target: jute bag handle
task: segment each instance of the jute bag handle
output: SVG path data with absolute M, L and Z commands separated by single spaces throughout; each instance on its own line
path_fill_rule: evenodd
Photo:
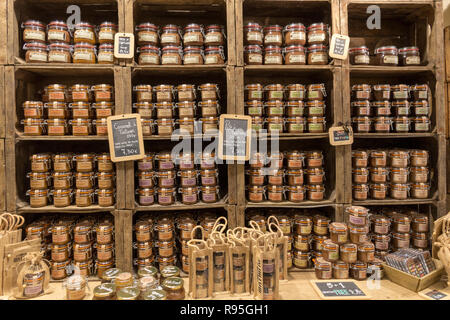
M 2 216 L 0 216 L 0 230 L 3 234 L 4 233 L 8 230 L 8 220 Z
M 249 223 L 249 224 L 252 228 L 256 230 L 261 231 L 261 230 L 260 226 L 254 221 L 252 219 Z
M 276 233 L 278 237 L 283 237 L 284 234 L 283 233 L 281 229 L 278 225 L 274 223 L 270 223 L 268 227 L 269 227 L 269 231 Z M 277 229 L 274 232 L 273 228 Z
M 226 218 L 224 217 L 219 217 L 216 221 L 213 228 L 213 232 L 217 232 L 222 233 L 224 232 L 228 224 L 228 222 Z M 223 221 L 223 223 L 220 222 Z
M 268 225 L 272 224 L 276 224 L 277 226 L 281 226 L 280 225 L 279 221 L 277 217 L 272 215 L 273 216 L 269 216 L 268 220 L 267 218 L 267 223 Z M 273 222 L 271 221 L 274 220 Z
M 197 239 L 195 238 L 196 230 L 201 230 L 201 240 L 205 240 L 206 236 L 205 238 L 205 232 L 203 227 L 198 225 L 199 226 L 194 227 L 191 232 L 191 239 Z

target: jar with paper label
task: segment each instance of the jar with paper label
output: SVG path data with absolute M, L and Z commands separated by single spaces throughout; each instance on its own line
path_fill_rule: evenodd
M 412 183 L 410 187 L 411 193 L 411 197 L 417 199 L 425 199 L 429 198 L 429 193 L 431 188 L 429 183 Z
M 280 202 L 284 200 L 284 190 L 283 186 L 272 185 L 268 185 L 270 186 L 267 186 L 267 197 L 269 201 L 274 202 Z
M 264 88 L 261 84 L 247 84 L 244 89 L 245 96 L 245 100 L 248 101 L 261 101 L 263 100 Z
M 101 172 L 110 172 L 114 171 L 114 165 L 112 161 L 111 162 L 111 157 L 109 153 L 104 153 L 97 155 L 96 160 L 97 158 L 98 166 L 98 171 Z
M 394 116 L 395 115 L 399 117 L 405 116 L 409 116 L 410 112 L 410 104 L 408 100 L 400 100 L 392 102 L 392 108 L 394 112 Z
M 174 86 L 172 85 L 166 85 L 162 84 L 154 87 L 154 91 L 156 92 L 156 102 L 172 102 L 174 99 Z
M 247 181 L 249 185 L 261 186 L 265 185 L 265 177 L 266 177 L 263 171 L 263 169 L 248 169 L 250 170 L 246 170 Z
M 353 199 L 356 200 L 362 201 L 368 199 L 369 190 L 369 186 L 366 184 L 353 184 L 352 188 L 353 192 Z
M 100 84 L 92 86 L 91 90 L 92 90 L 94 94 L 95 100 L 97 103 L 104 102 L 113 102 L 114 100 L 114 88 L 112 85 L 108 84 Z
M 421 214 L 419 214 L 414 216 L 413 215 L 412 220 L 411 227 L 414 232 L 419 233 L 427 233 L 429 230 L 429 221 L 428 216 Z
M 58 223 L 51 228 L 52 239 L 52 243 L 55 244 L 65 244 L 71 241 L 71 235 L 69 226 L 63 223 Z
M 332 264 L 333 274 L 333 278 L 336 279 L 348 279 L 349 277 L 349 264 L 343 261 L 339 260 L 337 261 L 336 261 Z
M 72 119 L 74 120 L 69 120 L 69 124 L 71 125 L 72 129 L 72 135 L 77 136 L 86 136 L 92 134 L 92 121 L 87 119 Z M 57 119 L 52 119 L 55 120 L 59 120 Z
M 69 117 L 69 111 L 67 107 L 67 104 L 63 102 L 59 102 L 55 101 L 56 102 L 50 102 L 45 104 L 45 108 L 47 108 L 48 112 L 47 111 L 48 119 L 65 119 Z
M 315 260 L 315 274 L 318 280 L 319 279 L 324 280 L 328 279 L 332 279 L 332 264 L 322 258 L 320 258 Z
M 117 34 L 118 26 L 112 22 L 104 22 L 102 23 L 101 23 L 98 29 L 98 42 L 101 44 L 105 44 L 105 43 L 109 44 L 113 44 L 114 42 L 116 32 Z
M 373 85 L 372 87 L 374 98 L 377 101 L 381 101 L 390 100 L 391 94 L 391 86 L 388 84 L 381 84 L 377 85 Z
M 321 201 L 324 199 L 325 193 L 325 186 L 323 185 L 308 185 L 307 187 L 306 185 L 308 201 L 309 200 L 312 201 Z
M 358 226 L 350 225 L 349 227 L 350 241 L 355 244 L 359 244 L 368 241 L 367 232 L 366 226 Z
M 379 183 L 377 184 L 371 184 L 370 187 L 370 194 L 372 199 L 381 200 L 387 199 L 386 198 L 388 190 L 388 185 L 384 183 Z
M 158 204 L 163 205 L 172 205 L 175 203 L 176 199 L 176 189 L 175 187 L 171 188 L 173 187 L 168 188 L 162 187 L 160 189 L 159 187 L 157 191 L 158 195 Z
M 397 150 L 393 150 L 388 152 L 390 162 L 390 166 L 396 168 L 404 168 L 408 167 L 409 163 L 410 156 L 408 151 Z
M 45 87 L 44 90 L 48 97 L 48 102 L 66 102 L 70 99 L 68 90 L 66 85 L 58 84 L 52 84 Z
M 199 91 L 201 100 L 204 101 L 211 101 L 219 100 L 220 96 L 219 88 L 218 84 L 208 83 L 200 85 L 199 85 L 197 89 Z
M 326 122 L 325 117 L 309 117 L 307 118 L 308 132 L 311 133 L 321 133 L 325 132 L 326 124 Z
M 334 262 L 338 260 L 339 260 L 339 245 L 335 243 L 330 240 L 325 240 L 323 244 L 323 249 L 322 251 L 323 255 L 323 259 L 330 262 Z
M 247 198 L 249 202 L 261 202 L 265 200 L 265 195 L 266 187 L 264 186 L 247 186 Z
M 52 159 L 50 154 L 42 153 L 38 154 L 35 154 L 31 156 L 30 155 L 31 169 L 34 172 L 49 172 L 52 167 Z
M 268 172 L 267 177 L 267 181 L 269 185 L 273 185 L 282 186 L 284 182 L 284 177 L 285 173 L 283 169 L 269 169 Z
M 175 170 L 169 170 L 167 171 L 161 171 L 157 173 L 158 181 L 158 186 L 163 187 L 170 187 L 170 188 L 175 186 L 176 172 Z
M 191 135 L 194 134 L 194 122 L 195 122 L 193 118 L 182 118 L 178 120 L 179 128 L 180 131 L 183 132 L 191 134 Z
M 357 47 L 351 48 L 349 50 L 350 64 L 355 65 L 369 65 L 370 63 L 370 54 L 369 49 L 365 46 L 359 46 L 361 47 Z
M 203 186 L 199 189 L 201 189 L 201 200 L 205 203 L 214 203 L 219 201 L 220 200 L 219 193 L 220 191 L 219 186 Z
M 254 22 L 248 22 L 244 27 L 244 40 L 245 44 L 256 45 L 263 45 L 263 30 L 261 26 L 258 23 Z
M 385 235 L 389 234 L 389 229 L 391 224 L 390 219 L 382 215 L 372 215 L 370 219 L 371 221 L 371 225 L 372 231 L 376 234 Z
M 293 258 L 293 263 L 296 268 L 301 269 L 307 269 L 309 266 L 310 256 L 309 252 L 303 252 L 298 250 L 294 250 L 293 253 L 294 253 Z
M 382 116 L 387 116 L 391 115 L 391 103 L 388 101 L 374 101 L 376 102 L 372 102 L 371 105 L 373 111 L 373 115 L 375 116 L 379 116 L 384 117 Z
M 75 192 L 75 203 L 77 207 L 86 207 L 90 206 L 94 204 L 94 198 L 95 192 L 94 194 L 94 189 L 76 189 Z
M 203 47 L 189 46 L 184 48 L 183 63 L 185 65 L 203 65 L 204 63 L 204 52 L 202 48 Z M 167 47 L 163 48 L 163 64 L 165 64 L 164 61 L 164 49 L 167 49 L 165 48 Z M 177 63 L 172 63 L 175 64 Z
M 93 98 L 92 94 L 91 87 L 90 85 L 82 84 L 75 84 L 70 87 L 70 90 L 73 102 L 90 102 Z
M 102 261 L 97 260 L 96 262 L 97 276 L 103 280 L 110 277 L 106 277 L 106 276 L 108 272 L 106 271 L 114 267 L 114 259 L 110 259 L 112 260 Z M 116 278 L 118 273 L 118 269 L 114 269 L 114 279 Z M 107 280 L 110 281 L 110 279 Z M 120 269 L 119 272 L 120 274 Z
M 261 46 L 257 45 L 249 45 L 245 47 L 244 48 L 244 56 L 245 64 L 250 65 L 259 65 L 263 64 L 263 51 Z
M 76 24 L 74 28 L 74 30 L 73 39 L 75 44 L 82 43 L 87 43 L 93 45 L 97 44 L 96 43 L 96 37 L 94 29 L 94 26 L 88 23 L 84 22 L 79 22 L 81 23 Z
M 401 48 L 398 50 L 399 58 L 399 65 L 404 66 L 416 66 L 421 64 L 420 52 L 418 47 L 403 47 L 405 48 Z
M 311 84 L 307 86 L 307 100 L 311 101 L 316 100 L 318 100 L 323 101 L 326 96 L 325 84 Z
M 374 124 L 374 131 L 380 133 L 387 133 L 391 132 L 391 130 L 393 122 L 392 117 L 391 117 L 379 116 L 381 117 L 377 117 L 373 118 Z
M 323 117 L 325 116 L 325 112 L 326 106 L 324 101 L 314 100 L 310 101 L 307 101 L 306 104 L 307 115 L 310 117 Z
M 174 114 L 174 104 L 170 102 L 158 102 L 154 104 L 154 106 L 156 110 L 157 118 L 160 119 L 169 119 L 173 118 Z
M 183 42 L 184 46 L 203 46 L 204 42 L 204 38 L 203 34 L 204 32 L 202 26 L 198 25 L 199 24 L 191 23 L 193 24 L 188 24 L 184 29 Z
M 353 99 L 360 100 L 370 100 L 372 89 L 371 91 L 371 86 L 367 84 L 357 84 L 352 86 L 352 95 Z
M 195 85 L 187 84 L 177 85 L 176 89 L 178 100 L 178 102 L 191 101 L 195 101 L 196 99 L 196 90 Z
M 287 132 L 290 133 L 301 133 L 305 132 L 306 128 L 306 119 L 303 117 L 291 117 L 286 119 L 286 124 Z
M 393 46 L 382 46 L 384 47 L 379 47 L 375 49 L 376 60 L 376 64 L 382 66 L 397 66 L 399 63 L 398 51 L 397 47 Z
M 273 100 L 275 101 L 268 101 L 264 106 L 266 110 L 266 115 L 269 117 L 282 117 L 284 114 L 284 104 L 283 102 L 278 100 Z
M 112 224 L 107 222 L 102 222 L 104 223 L 99 223 L 96 228 L 96 238 L 97 244 L 104 244 L 111 243 L 113 240 L 113 230 L 114 228 Z
M 25 57 L 25 61 L 28 63 L 46 63 L 48 59 L 48 56 L 47 47 L 45 44 L 38 42 L 28 42 L 30 43 L 25 43 L 23 48 L 26 52 Z
M 98 187 L 101 189 L 113 189 L 115 186 L 115 174 L 111 172 L 98 172 L 97 175 L 97 179 Z
M 300 45 L 292 45 L 284 48 L 285 58 L 285 64 L 288 65 L 305 65 L 306 63 L 306 56 L 305 51 L 306 51 L 304 47 Z
M 283 117 L 273 116 L 274 117 L 269 117 L 266 119 L 267 123 L 267 129 L 268 133 L 274 133 L 272 132 L 282 133 L 284 130 L 284 119 Z
M 84 261 L 92 258 L 92 246 L 90 242 L 79 243 L 75 242 L 74 241 L 73 248 L 73 257 L 75 261 Z
M 213 134 L 217 132 L 218 131 L 219 119 L 218 117 L 207 117 L 205 118 L 200 118 L 200 120 L 202 123 L 202 128 L 203 134 Z
M 284 86 L 280 84 L 271 84 L 264 87 L 264 89 L 267 101 L 273 101 L 275 100 L 282 101 L 284 97 Z
M 69 104 L 69 108 L 72 109 L 72 117 L 75 119 L 79 119 L 77 118 L 84 119 L 88 119 L 93 116 L 93 110 L 91 107 L 90 103 L 86 102 L 75 102 Z
M 98 53 L 97 60 L 99 64 L 114 64 L 115 60 L 114 53 L 114 44 L 106 43 L 99 45 L 99 49 Z
M 95 177 L 95 173 L 93 172 L 78 172 L 76 173 L 75 174 L 76 188 L 83 189 L 89 189 L 93 188 L 95 183 L 94 181 Z
M 253 116 L 251 117 L 252 119 L 251 130 L 258 132 L 262 130 L 265 122 L 265 120 L 263 117 L 257 116 Z
M 323 23 L 314 23 L 307 28 L 307 34 L 308 44 L 320 44 L 327 45 L 329 37 L 328 36 L 328 25 L 327 25 Z
M 370 181 L 374 183 L 385 183 L 388 181 L 389 173 L 389 168 L 377 167 L 371 167 L 373 168 L 369 168 L 370 174 Z
M 370 116 L 371 114 L 371 105 L 370 101 L 366 100 L 362 100 L 360 101 L 355 101 L 351 103 L 351 108 L 353 116 L 362 117 Z
M 51 177 L 49 172 L 30 172 L 27 174 L 27 178 L 29 178 L 30 188 L 33 189 L 47 189 L 51 184 L 50 177 Z
M 357 257 L 358 251 L 357 252 L 358 247 L 356 244 L 352 243 L 346 243 L 340 245 L 340 260 L 341 260 L 347 263 L 353 263 L 357 261 Z
M 358 261 L 356 262 L 351 264 L 350 269 L 351 273 L 351 277 L 356 280 L 361 281 L 366 280 L 367 278 L 367 263 L 366 263 Z
M 205 54 L 204 59 L 204 64 L 207 65 L 215 65 L 213 64 L 223 65 L 225 62 L 225 53 L 223 47 L 213 46 L 209 46 L 205 48 L 204 53 Z
M 218 175 L 219 175 L 218 170 L 219 169 L 205 169 L 200 171 L 201 182 L 202 186 L 214 186 L 218 185 L 219 180 Z
M 315 215 L 313 218 L 313 230 L 315 235 L 323 236 L 327 236 L 328 234 L 328 230 L 330 222 L 330 219 L 324 216 L 320 215 Z M 323 248 L 320 250 L 319 251 L 323 250 Z
M 390 194 L 391 198 L 398 200 L 405 200 L 408 198 L 409 194 L 410 186 L 407 184 L 391 184 L 390 187 Z
M 159 31 L 159 27 L 152 23 L 148 22 L 144 23 L 143 23 L 136 26 L 137 38 L 137 44 L 140 46 L 146 45 L 150 45 L 154 46 L 158 45 Z
M 407 183 L 409 179 L 409 168 L 392 168 L 390 171 L 390 181 L 393 183 Z
M 323 183 L 325 179 L 325 171 L 321 168 L 308 168 L 307 170 L 306 168 L 306 173 L 307 183 L 310 185 L 318 185 L 323 184 Z
M 155 121 L 157 125 L 157 129 L 158 135 L 170 135 L 172 134 L 174 129 L 175 121 L 172 119 L 162 118 L 164 119 L 159 119 Z
M 157 65 L 161 64 L 160 53 L 160 49 L 152 45 L 148 45 L 137 48 L 137 53 L 139 53 L 138 63 L 141 65 Z M 171 60 L 169 56 L 166 56 L 166 61 L 167 61 Z M 177 64 L 181 64 L 181 60 L 180 58 L 180 63 L 174 63 Z M 175 55 L 175 59 L 177 58 Z M 165 63 L 168 64 L 170 63 Z
M 249 100 L 251 101 L 246 101 L 245 104 L 246 114 L 252 116 L 252 117 L 257 116 L 262 117 L 264 113 L 264 105 L 262 101 L 258 100 Z
M 58 262 L 62 262 L 68 260 L 71 254 L 71 248 L 69 248 L 69 244 L 67 243 L 65 244 L 51 244 L 51 257 L 52 261 Z
M 413 111 L 413 114 L 417 116 L 429 116 L 430 112 L 430 107 L 427 100 L 423 100 L 419 101 L 414 101 L 410 103 Z
M 265 47 L 264 64 L 267 65 L 282 65 L 283 63 L 283 56 L 281 47 L 269 45 Z
M 162 48 L 161 63 L 163 65 L 181 65 L 183 60 L 182 55 L 183 51 L 181 47 L 174 46 L 170 45 L 171 46 L 166 46 Z M 184 58 L 184 64 L 203 64 L 203 58 L 202 54 L 201 49 L 194 47 L 187 47 L 184 51 L 186 55 Z
M 68 275 L 68 267 L 72 261 L 69 259 L 62 262 L 51 262 L 51 266 L 50 270 L 51 278 L 54 280 L 60 280 L 66 278 Z
M 46 39 L 46 35 L 45 28 L 46 30 L 46 25 L 40 21 L 36 20 L 28 20 L 23 23 L 22 23 L 21 27 L 23 28 L 23 41 L 26 42 L 38 42 L 45 43 Z
M 282 27 L 278 25 L 272 25 L 264 28 L 264 44 L 266 47 L 269 46 L 276 46 L 280 47 L 283 43 Z
M 358 227 L 365 226 L 368 222 L 368 215 L 369 211 L 367 208 L 360 206 L 350 206 L 345 209 L 345 214 L 348 215 L 349 222 L 353 225 Z
M 294 228 L 295 234 L 300 235 L 309 236 L 312 232 L 313 222 L 310 216 L 296 216 L 294 222 Z
M 346 225 L 342 223 L 336 222 L 334 222 L 329 225 L 330 237 L 331 241 L 334 243 L 339 244 L 343 244 L 347 242 L 348 240 L 348 229 Z
M 357 116 L 359 117 L 354 117 L 352 118 L 353 130 L 358 133 L 369 133 L 371 130 L 372 121 L 370 117 L 366 116 Z
M 356 150 L 352 151 L 352 164 L 353 168 L 366 168 L 368 165 L 368 158 L 369 160 L 368 152 L 360 150 Z
M 24 117 L 27 118 L 39 119 L 43 118 L 44 112 L 44 105 L 42 102 L 38 101 L 25 101 L 22 105 L 24 111 Z
M 38 189 L 34 190 L 29 190 L 25 193 L 28 197 L 29 195 L 30 207 L 35 208 L 44 207 L 48 205 L 48 201 L 49 199 L 50 193 L 49 189 Z
M 423 84 L 419 85 L 417 84 L 410 87 L 411 92 L 414 99 L 414 101 L 427 101 L 428 97 L 429 86 L 427 84 Z M 416 115 L 418 115 L 417 112 Z
M 296 203 L 304 201 L 305 197 L 305 187 L 301 185 L 296 185 L 298 186 L 289 186 L 285 187 L 286 189 L 286 196 L 288 201 L 294 202 Z
M 294 107 L 300 104 L 302 107 L 303 105 L 303 101 L 305 98 L 306 93 L 305 86 L 301 84 L 290 84 L 285 87 L 286 91 L 286 98 L 288 101 L 286 102 L 287 106 L 291 106 Z M 290 116 L 299 115 L 303 115 L 303 112 L 299 112 L 297 113 L 293 112 L 292 114 L 287 114 Z M 292 105 L 289 104 L 292 103 Z
M 410 88 L 408 85 L 402 84 L 397 84 L 399 85 L 395 85 L 391 86 L 392 96 L 394 100 L 406 100 L 410 98 Z
M 411 237 L 412 239 L 412 241 L 411 241 L 414 248 L 419 249 L 425 250 L 428 249 L 429 245 L 429 239 L 427 233 L 421 233 L 413 232 Z
M 194 186 L 195 187 L 183 187 L 179 189 L 179 192 L 181 196 L 181 202 L 186 205 L 192 205 L 197 203 L 199 199 L 198 200 L 199 191 L 198 187 Z
M 408 233 L 401 233 L 396 232 L 392 233 L 392 246 L 395 252 L 397 249 L 409 248 L 410 244 L 410 234 Z
M 95 64 L 96 62 L 96 50 L 95 45 L 94 45 L 87 43 L 81 42 L 83 43 L 79 43 L 74 46 L 73 59 L 73 63 L 78 64 Z
M 308 65 L 324 65 L 328 64 L 329 57 L 328 54 L 328 47 L 324 45 L 318 44 L 316 45 L 312 45 L 307 48 L 308 56 Z
M 375 167 L 386 167 L 387 165 L 387 157 L 388 153 L 385 151 L 380 150 L 370 151 L 370 166 Z
M 151 85 L 145 84 L 140 84 L 142 85 L 137 85 L 133 87 L 133 92 L 134 92 L 137 103 L 148 103 L 150 104 L 153 100 L 153 88 Z M 151 113 L 150 116 L 151 118 Z
M 306 235 L 296 235 L 294 238 L 294 248 L 300 251 L 306 252 L 310 251 L 310 237 Z
M 93 103 L 91 107 L 95 109 L 96 118 L 99 119 L 106 118 L 113 115 L 114 113 L 114 107 L 115 109 L 114 103 L 110 102 L 106 102 L 105 101 L 101 102 Z
M 204 45 L 207 46 L 223 46 L 225 43 L 225 34 L 224 27 L 220 25 L 214 24 L 206 26 L 205 31 Z
M 48 49 L 48 62 L 55 63 L 71 63 L 72 59 L 72 55 L 71 53 L 72 49 L 70 45 L 65 43 L 57 42 L 55 43 L 49 44 Z
M 301 46 L 305 45 L 306 41 L 306 30 L 305 26 L 301 23 L 292 23 L 284 27 L 283 32 L 286 46 L 295 45 L 301 45 Z
M 417 117 L 413 118 L 413 127 L 414 132 L 430 132 L 431 130 L 431 123 L 430 119 L 426 116 L 419 116 L 421 117 Z
M 23 124 L 24 128 L 24 135 L 31 136 L 40 136 L 47 132 L 47 124 L 45 120 L 43 119 L 26 118 L 26 119 L 21 120 L 21 124 Z

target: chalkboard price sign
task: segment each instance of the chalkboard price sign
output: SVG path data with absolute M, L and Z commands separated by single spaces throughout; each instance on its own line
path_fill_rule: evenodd
M 419 295 L 429 300 L 448 300 L 450 299 L 448 294 L 445 293 L 438 290 L 431 290 L 427 289 L 430 291 L 426 291 L 426 290 L 419 293 Z
M 322 299 L 359 299 L 368 299 L 370 298 L 363 290 L 359 288 L 357 284 L 353 281 L 320 280 L 316 281 L 311 279 L 311 283 L 316 291 Z
M 349 126 L 339 126 L 337 127 L 331 127 L 329 130 L 329 134 L 330 144 L 334 146 L 345 145 L 351 145 L 354 141 L 352 128 Z
M 249 157 L 251 140 L 251 117 L 231 114 L 224 114 L 220 116 L 218 158 L 224 160 L 248 161 Z
M 140 114 L 130 114 L 126 115 L 112 116 L 107 118 L 108 134 L 111 158 L 113 162 L 117 162 L 134 160 L 138 160 L 145 157 L 145 153 L 143 141 L 141 119 Z
M 350 42 L 350 38 L 347 36 L 336 34 L 335 33 L 332 37 L 331 42 L 329 53 L 330 57 L 337 59 L 345 60 L 346 59 L 348 55 L 348 51 Z
M 134 35 L 130 33 L 116 33 L 115 38 L 115 49 L 114 54 L 116 58 L 127 59 L 131 59 L 134 55 Z

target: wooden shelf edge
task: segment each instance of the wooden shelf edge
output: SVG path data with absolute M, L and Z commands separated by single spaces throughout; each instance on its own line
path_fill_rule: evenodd
M 281 203 L 271 202 L 267 201 L 259 203 L 255 203 L 247 202 L 246 204 L 246 208 L 310 208 L 331 207 L 329 206 L 334 207 L 338 205 L 336 202 L 330 200 L 327 200 L 323 201 L 306 201 L 298 203 L 290 202 L 279 202 Z
M 223 208 L 227 208 L 229 204 L 228 203 L 228 196 L 226 196 L 217 203 L 209 203 L 211 204 L 200 202 L 193 205 L 185 205 L 178 201 L 176 204 L 168 206 L 159 205 L 157 204 L 149 206 L 141 206 L 135 202 L 135 207 L 134 212 L 153 211 L 174 211 L 181 210 L 179 211 L 189 210 L 204 209 Z
M 246 65 L 243 67 L 245 71 L 249 70 L 254 71 L 254 70 L 261 71 L 297 71 L 328 71 L 333 69 L 337 67 L 336 66 L 332 64 L 327 64 L 329 65 Z
M 94 140 L 97 141 L 108 141 L 108 137 L 106 136 L 98 136 L 94 135 L 90 136 L 68 136 L 70 135 L 62 136 L 28 136 L 20 134 L 16 134 L 16 141 L 90 141 Z
M 85 207 L 81 207 L 71 206 L 63 208 L 59 208 L 52 206 L 47 206 L 39 208 L 31 208 L 28 204 L 27 206 L 21 207 L 16 210 L 19 213 L 47 213 L 45 212 L 54 213 L 56 212 L 61 213 L 87 213 L 108 212 L 112 212 L 116 210 L 114 206 L 105 207 L 101 207 L 97 205 L 93 206 Z
M 31 69 L 41 69 L 45 70 L 50 69 L 58 69 L 71 70 L 71 69 L 75 70 L 79 69 L 86 70 L 114 70 L 114 67 L 119 67 L 119 65 L 107 64 L 109 65 L 103 64 L 79 64 L 67 63 L 69 64 L 61 63 L 62 64 L 55 63 L 37 64 L 30 63 L 25 64 L 14 64 L 15 70 L 20 69 L 24 70 Z
M 439 136 L 438 135 L 436 131 L 428 133 L 354 133 L 354 137 L 357 138 L 363 139 L 364 138 L 426 138 L 431 137 L 435 138 Z

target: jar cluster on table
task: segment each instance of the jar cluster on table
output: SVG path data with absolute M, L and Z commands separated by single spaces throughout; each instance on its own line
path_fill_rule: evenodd
M 323 23 L 314 23 L 307 28 L 301 23 L 292 23 L 284 27 L 277 25 L 269 25 L 263 28 L 259 23 L 253 22 L 249 22 L 244 27 L 244 40 L 245 44 L 244 51 L 244 58 L 246 65 L 306 65 L 326 65 L 329 61 L 328 51 L 329 35 L 329 26 Z
M 326 100 L 327 93 L 324 84 L 311 84 L 306 86 L 301 84 L 292 84 L 288 85 L 276 84 L 271 84 L 264 86 L 258 82 L 254 84 L 247 84 L 245 87 L 245 113 L 252 117 L 252 130 L 259 132 L 266 127 L 268 133 L 323 133 L 326 129 Z
M 114 86 L 107 84 L 90 85 L 84 84 L 77 84 L 69 86 L 61 84 L 54 84 L 46 86 L 40 93 L 41 101 L 26 101 L 22 104 L 24 117 L 21 123 L 24 129 L 24 135 L 35 136 L 49 135 L 50 136 L 62 136 L 71 134 L 74 136 L 85 136 L 95 134 L 99 136 L 107 136 L 107 117 L 114 115 L 115 106 L 114 99 Z
M 171 135 L 175 129 L 179 129 L 181 134 L 188 133 L 192 135 L 196 132 L 211 133 L 215 133 L 218 128 L 220 109 L 220 93 L 218 84 L 210 83 L 206 83 L 197 86 L 193 84 L 169 85 L 160 84 L 162 85 L 153 86 L 146 84 L 141 84 L 133 87 L 133 91 L 135 95 L 133 107 L 141 116 L 142 120 L 143 136 L 150 136 L 156 133 L 159 135 Z
M 194 205 L 200 201 L 204 203 L 215 203 L 220 200 L 219 171 L 214 153 L 209 153 L 205 152 L 201 154 L 187 153 L 182 153 L 175 157 L 168 151 L 166 152 L 160 152 L 156 154 L 148 153 L 145 158 L 137 162 L 137 202 L 142 206 L 148 206 L 156 204 L 167 206 L 176 204 L 177 200 L 186 205 Z
M 369 199 L 382 200 L 389 198 L 397 200 L 405 200 L 409 198 L 420 199 L 426 199 L 430 197 L 431 179 L 431 170 L 429 167 L 429 152 L 426 150 L 409 150 L 396 149 L 392 150 L 355 150 L 352 152 L 353 200 L 365 200 Z
M 418 132 L 429 132 L 431 129 L 431 123 L 430 119 L 431 111 L 429 88 L 427 84 L 418 84 L 411 86 L 404 84 L 393 85 L 385 84 L 374 85 L 364 84 L 357 84 L 352 86 L 352 96 L 353 100 L 351 107 L 353 117 L 352 120 L 354 131 L 358 133 L 366 133 L 371 132 L 384 133 L 395 132 L 399 133 Z
M 160 27 L 150 22 L 145 22 L 136 26 L 136 36 L 138 59 L 139 65 L 223 65 L 226 60 L 226 39 L 225 30 L 223 26 L 215 24 L 205 26 L 195 23 L 191 23 L 182 28 L 174 24 L 170 24 Z
M 59 208 L 63 208 L 74 204 L 78 207 L 87 207 L 98 204 L 101 207 L 109 207 L 115 205 L 115 167 L 108 153 L 96 154 L 92 153 L 78 154 L 67 153 L 57 154 L 42 153 L 31 155 L 30 160 L 31 171 L 26 175 L 29 180 L 30 189 L 25 193 L 29 198 L 29 203 L 32 208 L 44 207 L 51 204 Z
M 421 65 L 420 49 L 414 46 L 407 47 L 403 47 L 399 49 L 395 46 L 384 46 L 376 48 L 373 55 L 370 54 L 370 50 L 365 46 L 361 46 L 357 47 L 349 48 L 349 57 L 351 65 L 370 65 L 368 64 L 383 66 L 414 66 Z
M 112 22 L 104 22 L 97 26 L 95 26 L 87 22 L 81 22 L 75 25 L 72 30 L 64 21 L 53 20 L 47 25 L 41 21 L 33 20 L 27 20 L 21 24 L 23 31 L 22 36 L 24 44 L 23 48 L 25 52 L 25 61 L 28 63 L 65 63 L 86 64 L 112 64 L 115 62 L 114 53 L 114 39 L 118 28 L 116 24 Z
M 50 275 L 53 280 L 60 280 L 70 276 L 78 267 L 81 275 L 88 277 L 96 274 L 100 278 L 105 270 L 113 267 L 115 263 L 114 254 L 115 250 L 114 237 L 114 218 L 106 216 L 102 217 L 90 215 L 79 217 L 54 215 L 42 217 L 32 222 L 25 228 L 27 240 L 37 239 L 41 239 L 43 251 L 47 260 L 51 261 Z
M 174 214 L 160 215 L 157 220 L 150 214 L 145 214 L 139 217 L 134 226 L 134 230 L 135 242 L 133 246 L 134 250 L 134 264 L 138 271 L 145 267 L 156 266 L 161 270 L 165 267 L 170 266 L 179 266 L 184 273 L 189 274 L 189 249 L 186 243 L 192 239 L 192 230 L 197 226 L 202 226 L 207 235 L 211 233 L 218 215 L 213 212 L 177 212 Z M 223 281 L 222 285 L 225 285 Z
M 311 201 L 322 201 L 325 197 L 325 183 L 324 156 L 322 151 L 298 151 L 294 150 L 283 153 L 279 152 L 266 154 L 260 153 L 256 153 L 252 154 L 246 171 L 247 183 L 247 198 L 249 202 L 262 202 L 266 200 L 272 202 L 276 202 L 289 201 L 298 203 L 307 199 Z

